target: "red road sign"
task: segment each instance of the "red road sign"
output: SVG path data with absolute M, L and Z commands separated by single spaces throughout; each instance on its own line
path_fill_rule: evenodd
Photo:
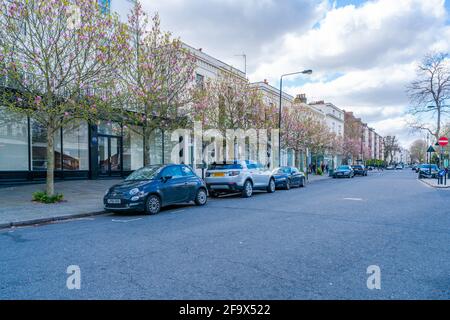
M 444 147 L 448 145 L 448 138 L 446 137 L 441 137 L 438 142 L 441 147 Z

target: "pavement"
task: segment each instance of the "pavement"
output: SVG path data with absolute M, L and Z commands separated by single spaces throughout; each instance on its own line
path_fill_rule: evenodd
M 55 192 L 64 194 L 64 202 L 56 204 L 43 204 L 32 201 L 32 193 L 36 191 L 45 191 L 45 184 L 39 184 L 25 185 L 14 187 L 0 188 L 0 229 L 15 226 L 19 226 L 53 221 L 103 213 L 103 205 L 102 200 L 105 190 L 122 180 L 76 180 L 72 181 L 63 181 L 55 183 Z
M 110 214 L 32 227 L 0 230 L 0 299 L 289 299 L 450 299 L 450 211 L 448 207 L 450 195 L 447 191 L 430 188 L 417 180 L 415 174 L 407 170 L 378 173 L 369 173 L 369 177 L 357 177 L 353 179 L 331 179 L 302 188 L 268 194 L 261 191 L 248 200 L 235 196 L 213 199 L 203 208 L 192 205 L 169 207 L 156 216 L 129 214 Z M 79 266 L 81 274 L 81 289 L 71 291 L 65 286 L 68 279 L 67 268 L 72 265 Z M 367 288 L 368 266 L 378 266 L 381 271 L 381 290 L 371 290 Z
M 14 227 L 38 224 L 101 214 L 104 214 L 103 205 L 101 200 L 106 189 L 122 181 L 117 179 L 108 179 L 104 180 L 85 180 L 61 181 L 55 183 L 55 192 L 64 194 L 64 202 L 57 204 L 44 204 L 31 201 L 32 193 L 36 191 L 45 190 L 45 184 L 40 184 L 24 185 L 4 188 L 0 188 L 0 229 Z M 322 176 L 314 175 L 310 175 L 308 183 L 325 180 L 330 178 L 326 175 Z
M 441 185 L 439 184 L 437 179 L 420 179 L 418 180 L 425 184 L 431 187 L 435 188 L 446 189 L 450 190 L 450 179 L 447 180 L 447 184 L 445 185 Z
M 311 183 L 318 181 L 320 181 L 327 180 L 331 178 L 328 174 L 321 175 L 309 174 L 308 177 L 308 182 Z

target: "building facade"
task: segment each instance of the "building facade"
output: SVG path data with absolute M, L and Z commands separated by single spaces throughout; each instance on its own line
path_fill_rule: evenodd
M 135 132 L 140 128 L 107 121 L 99 121 L 93 125 L 83 121 L 74 122 L 55 133 L 55 179 L 93 179 L 115 177 L 122 177 L 143 166 L 144 159 L 143 136 Z M 0 184 L 7 185 L 21 183 L 39 182 L 45 179 L 47 166 L 46 151 L 46 129 L 32 118 L 22 115 L 13 113 L 4 107 L 0 107 Z M 245 73 L 206 54 L 200 49 L 196 49 L 185 45 L 197 57 L 196 80 L 199 85 L 204 79 L 217 77 L 221 72 L 231 72 L 238 77 L 245 79 Z M 181 141 L 172 141 L 171 132 L 167 132 L 157 129 L 145 139 L 150 145 L 150 164 L 163 164 L 171 162 L 173 147 Z M 0 80 L 0 90 L 7 90 L 11 89 L 7 78 L 3 76 Z M 185 163 L 194 164 L 194 153 L 190 152 L 191 157 L 186 159 L 185 155 L 180 155 Z M 185 144 L 186 148 L 193 148 L 193 137 L 187 137 Z
M 384 160 L 384 140 L 380 135 L 376 133 L 375 129 L 371 128 L 368 124 L 363 122 L 361 118 L 357 118 L 352 112 L 345 112 L 345 121 L 344 138 L 347 142 L 350 141 L 352 145 L 348 147 L 347 153 L 346 158 L 347 156 L 346 162 L 351 163 L 349 164 L 364 163 L 368 160 Z
M 325 115 L 325 122 L 330 131 L 343 140 L 344 138 L 345 112 L 333 104 L 331 103 L 326 103 L 322 101 L 313 102 L 308 104 L 318 110 Z M 324 160 L 330 167 L 335 168 L 341 165 L 343 159 L 341 154 L 328 154 L 324 156 Z

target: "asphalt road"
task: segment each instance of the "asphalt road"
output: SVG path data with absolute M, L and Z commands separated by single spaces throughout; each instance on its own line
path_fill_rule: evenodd
M 368 177 L 350 179 L 317 181 L 303 189 L 279 191 L 273 194 L 260 193 L 249 199 L 234 197 L 211 200 L 206 207 L 184 206 L 172 207 L 156 216 L 124 215 L 107 215 L 56 224 L 0 231 L 0 299 L 450 299 L 450 190 L 435 190 L 419 182 L 410 170 L 372 174 Z M 81 290 L 68 290 L 66 286 L 67 275 L 66 270 L 69 265 L 79 265 L 81 272 Z M 381 273 L 381 290 L 367 289 L 367 268 L 372 265 L 380 266 Z

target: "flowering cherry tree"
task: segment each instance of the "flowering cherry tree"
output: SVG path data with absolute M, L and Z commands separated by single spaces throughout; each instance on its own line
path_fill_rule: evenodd
M 47 182 L 46 191 L 49 196 L 54 195 L 54 134 L 67 123 L 75 119 L 93 120 L 105 112 L 109 95 L 107 90 L 111 85 L 112 71 L 118 65 L 122 46 L 120 25 L 116 16 L 103 13 L 96 1 L 86 0 L 0 0 L 0 76 L 6 77 L 8 90 L 1 96 L 2 104 L 16 111 L 27 114 L 46 129 L 47 137 Z
M 195 102 L 193 106 L 194 119 L 201 122 L 207 128 L 211 128 L 218 129 L 224 133 L 228 129 L 245 129 L 263 127 L 265 120 L 265 113 L 263 113 L 266 109 L 262 101 L 261 96 L 256 87 L 251 86 L 248 80 L 227 72 L 222 72 L 216 79 L 208 79 L 197 92 Z
M 184 45 L 179 39 L 173 39 L 170 33 L 161 30 L 159 17 L 156 13 L 149 22 L 149 16 L 144 12 L 140 2 L 136 1 L 128 17 L 125 49 L 121 53 L 126 61 L 117 70 L 117 76 L 123 104 L 123 113 L 127 122 L 134 125 L 130 128 L 143 137 L 144 145 L 144 165 L 150 164 L 150 144 L 147 140 L 152 131 L 158 128 L 169 130 L 168 129 L 184 125 L 188 118 L 188 106 L 192 99 L 192 91 L 195 86 L 195 77 L 196 57 Z
M 290 108 L 284 108 L 282 115 L 282 148 L 289 148 L 297 152 L 304 151 L 308 149 L 312 152 L 318 154 L 322 154 L 333 151 L 336 147 L 335 143 L 337 140 L 335 134 L 331 133 L 326 124 L 318 118 L 310 108 L 302 104 L 295 104 Z

